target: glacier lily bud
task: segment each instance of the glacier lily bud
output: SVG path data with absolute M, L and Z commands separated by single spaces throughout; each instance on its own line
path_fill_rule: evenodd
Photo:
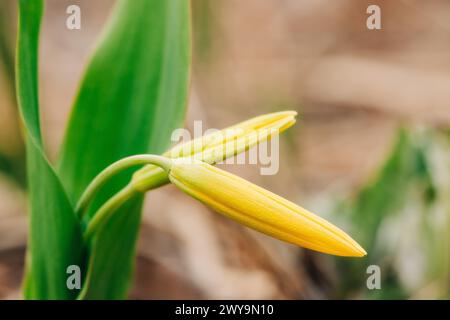
M 97 190 L 114 174 L 133 165 L 149 164 L 135 173 L 129 184 L 103 204 L 90 221 L 84 233 L 85 239 L 90 239 L 116 209 L 137 193 L 143 193 L 157 186 L 171 182 L 183 191 L 224 215 L 242 224 L 273 237 L 306 248 L 333 255 L 360 257 L 366 255 L 365 250 L 348 235 L 340 229 L 323 219 L 285 199 L 232 174 L 226 172 L 211 165 L 244 151 L 262 141 L 269 140 L 275 135 L 291 126 L 295 123 L 295 112 L 282 112 L 258 117 L 229 128 L 199 138 L 173 148 L 162 156 L 152 155 L 137 155 L 124 158 L 104 169 L 89 186 L 79 202 L 77 212 L 81 213 Z
M 249 141 L 246 147 L 247 149 L 255 145 L 259 142 L 265 141 L 272 135 L 282 132 L 295 124 L 296 111 L 282 111 L 263 115 L 256 117 L 218 131 L 211 133 L 176 146 L 171 149 L 162 155 L 172 158 L 186 157 L 196 155 L 234 141 Z M 203 157 L 202 161 L 209 163 L 217 163 L 225 158 L 217 158 Z M 256 136 L 262 136 L 256 142 L 254 138 Z M 244 147 L 241 152 L 246 150 Z
M 172 159 L 172 164 L 169 170 L 169 180 L 183 191 L 217 211 L 234 220 L 249 227 L 278 239 L 310 249 L 333 255 L 360 257 L 366 255 L 365 250 L 348 235 L 340 229 L 323 219 L 287 200 L 241 178 L 203 162 L 190 158 Z
M 176 158 L 186 156 L 191 156 L 211 164 L 216 163 L 243 152 L 260 143 L 268 140 L 295 124 L 296 111 L 284 111 L 264 115 L 253 118 L 222 130 L 211 133 L 176 146 L 163 154 L 163 158 Z M 114 175 L 132 166 L 146 164 L 143 168 L 135 172 L 133 176 L 133 184 L 139 187 L 138 189 L 147 191 L 169 183 L 167 173 L 159 166 L 152 164 L 155 156 L 151 155 L 136 155 L 124 158 L 112 164 L 106 168 L 92 180 L 90 184 L 85 190 L 77 203 L 75 211 L 79 217 L 82 217 L 88 205 L 100 188 Z
M 211 164 L 215 164 L 246 151 L 262 142 L 267 141 L 295 124 L 297 112 L 293 111 L 283 111 L 259 116 L 240 123 L 216 132 L 211 133 L 176 146 L 163 154 L 163 156 L 170 158 L 193 157 L 204 162 Z M 169 182 L 167 175 L 161 168 L 153 165 L 147 165 L 135 173 L 133 177 L 134 183 L 140 185 L 140 189 L 149 190 L 160 186 Z

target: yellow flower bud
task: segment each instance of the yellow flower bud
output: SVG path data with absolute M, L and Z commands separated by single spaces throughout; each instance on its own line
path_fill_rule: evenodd
M 366 255 L 365 250 L 348 235 L 340 229 L 323 219 L 287 200 L 241 178 L 203 162 L 190 158 L 181 158 L 172 160 L 172 165 L 169 171 L 169 180 L 183 191 L 217 211 L 234 220 L 249 227 L 278 239 L 320 252 L 341 256 L 349 256 L 360 257 Z
M 259 116 L 224 129 L 192 140 L 174 147 L 162 155 L 169 158 L 176 158 L 192 156 L 199 160 L 206 162 L 210 164 L 214 164 L 241 153 L 255 146 L 260 143 L 268 140 L 289 128 L 296 122 L 295 118 L 298 113 L 294 111 L 283 111 Z M 146 191 L 160 186 L 168 182 L 167 175 L 161 168 L 152 165 L 148 165 L 138 171 L 133 175 L 134 184 L 138 186 L 139 190 Z
M 174 147 L 162 155 L 168 157 L 175 158 L 191 156 L 218 147 L 220 147 L 227 143 L 235 141 L 245 141 L 246 136 L 251 143 L 247 148 L 251 147 L 262 141 L 267 140 L 266 132 L 271 132 L 271 134 L 281 133 L 295 123 L 295 118 L 298 112 L 292 111 L 283 111 L 259 116 L 245 121 L 229 127 L 192 140 Z M 202 160 L 210 163 L 219 161 L 224 159 L 206 159 Z M 256 141 L 248 136 L 262 135 L 260 140 Z

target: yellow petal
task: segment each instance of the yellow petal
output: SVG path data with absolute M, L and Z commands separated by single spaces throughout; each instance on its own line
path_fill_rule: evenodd
M 255 146 L 260 143 L 268 140 L 289 128 L 296 122 L 295 118 L 297 114 L 295 111 L 283 111 L 256 117 L 224 129 L 192 140 L 174 147 L 162 155 L 171 158 L 175 158 L 191 156 L 210 164 L 214 164 L 241 153 Z M 166 173 L 158 167 L 152 165 L 148 165 L 137 171 L 133 176 L 134 183 L 138 190 L 144 192 L 153 188 L 158 187 L 168 182 Z
M 176 146 L 171 149 L 162 155 L 172 158 L 185 157 L 219 146 L 226 144 L 228 142 L 244 138 L 250 134 L 255 134 L 255 131 L 261 130 L 259 131 L 267 130 L 280 133 L 287 129 L 295 123 L 295 118 L 298 112 L 292 111 L 283 111 L 259 116 L 215 132 L 211 133 Z
M 344 232 L 325 220 L 281 197 L 243 179 L 208 164 L 191 159 L 180 159 L 174 159 L 169 175 L 170 181 L 182 190 L 215 210 L 236 221 L 249 227 L 281 240 L 307 248 L 325 253 L 341 256 L 352 256 L 359 257 L 367 255 L 363 248 Z

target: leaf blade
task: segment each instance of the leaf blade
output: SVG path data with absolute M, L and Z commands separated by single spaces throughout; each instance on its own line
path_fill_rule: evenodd
M 143 0 L 122 1 L 118 2 L 108 27 L 108 31 L 97 49 L 87 70 L 75 103 L 60 156 L 59 170 L 74 202 L 78 198 L 91 179 L 109 164 L 126 156 L 139 153 L 161 153 L 167 148 L 172 130 L 180 125 L 184 115 L 188 89 L 190 66 L 190 14 L 188 1 L 182 0 L 169 1 Z M 108 223 L 108 227 L 102 229 L 91 246 L 88 279 L 88 287 L 84 289 L 86 299 L 119 299 L 125 297 L 133 267 L 133 260 L 140 220 L 142 197 L 135 197 L 123 208 L 117 211 Z M 96 208 L 127 183 L 130 175 L 125 173 L 107 185 L 97 198 L 92 207 Z M 120 259 L 109 256 L 111 252 L 116 252 Z
M 30 211 L 30 228 L 27 267 L 24 288 L 25 297 L 31 299 L 69 299 L 75 297 L 77 293 L 69 290 L 66 285 L 66 270 L 68 266 L 73 264 L 80 265 L 82 260 L 82 237 L 80 225 L 78 221 L 62 186 L 43 150 L 40 128 L 38 92 L 38 47 L 40 27 L 43 10 L 43 1 L 19 1 L 19 27 L 17 49 L 17 95 L 19 104 L 20 114 L 25 127 Z

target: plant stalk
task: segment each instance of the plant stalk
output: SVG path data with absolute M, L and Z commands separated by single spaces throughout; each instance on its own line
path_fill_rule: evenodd
M 170 169 L 171 165 L 170 159 L 156 155 L 142 154 L 144 155 L 136 155 L 124 158 L 115 162 L 106 168 L 93 179 L 81 196 L 76 206 L 75 212 L 81 220 L 89 204 L 95 195 L 106 182 L 111 178 L 122 171 L 131 167 L 138 165 L 152 164 L 158 166 L 166 171 Z

